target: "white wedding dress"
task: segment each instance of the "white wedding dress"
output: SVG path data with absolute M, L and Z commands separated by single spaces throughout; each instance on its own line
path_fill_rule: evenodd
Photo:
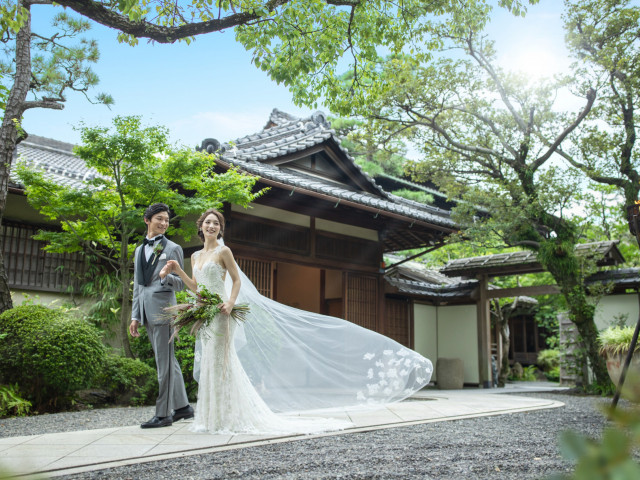
M 351 423 L 330 418 L 279 415 L 271 411 L 253 386 L 239 360 L 233 340 L 238 326 L 238 322 L 227 315 L 217 314 L 198 334 L 201 345 L 196 355 L 200 355 L 200 365 L 198 398 L 192 431 L 219 434 L 246 433 L 256 434 L 267 433 L 301 433 L 306 434 L 343 429 L 352 425 Z M 224 281 L 226 270 L 214 257 L 213 261 L 209 261 L 203 265 L 201 270 L 194 266 L 194 275 L 198 284 L 206 286 L 209 291 L 219 293 L 225 302 L 228 298 Z
M 246 321 L 240 324 L 229 316 L 219 314 L 198 332 L 194 362 L 194 376 L 199 383 L 197 406 L 192 431 L 222 433 L 314 433 L 348 428 L 352 424 L 338 419 L 306 416 L 312 411 L 366 407 L 400 401 L 422 388 L 429 382 L 432 372 L 432 363 L 417 353 L 382 335 L 345 320 L 292 308 L 260 295 L 248 278 L 238 268 L 241 278 L 241 288 L 236 304 L 247 303 L 250 309 Z M 200 268 L 196 266 L 200 251 L 194 255 L 193 270 L 195 281 L 226 300 L 232 284 L 214 249 L 213 257 Z

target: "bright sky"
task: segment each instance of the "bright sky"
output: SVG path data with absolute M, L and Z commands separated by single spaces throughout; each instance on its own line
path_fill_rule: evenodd
M 251 55 L 233 40 L 233 32 L 210 34 L 198 37 L 191 45 L 181 44 L 170 45 L 150 44 L 142 40 L 136 48 L 117 43 L 115 31 L 96 24 L 86 37 L 98 39 L 101 56 L 99 63 L 92 67 L 101 80 L 94 93 L 105 92 L 114 96 L 115 106 L 90 105 L 82 95 L 70 93 L 64 111 L 35 109 L 26 112 L 23 124 L 27 132 L 67 142 L 79 143 L 79 133 L 72 128 L 82 121 L 90 125 L 109 125 L 114 115 L 142 115 L 145 124 L 163 125 L 169 128 L 173 141 L 194 147 L 209 136 L 224 142 L 257 132 L 264 126 L 272 109 L 276 108 L 296 115 L 307 116 L 313 109 L 294 107 L 287 89 L 274 83 L 261 71 L 251 64 Z M 560 16 L 563 2 L 559 0 L 541 0 L 538 5 L 530 6 L 527 18 L 516 18 L 502 11 L 496 11 L 488 34 L 496 41 L 500 61 L 505 66 L 510 65 L 527 72 L 553 73 L 568 65 Z M 34 4 L 32 8 L 34 30 L 43 25 L 48 25 L 52 12 L 60 8 Z

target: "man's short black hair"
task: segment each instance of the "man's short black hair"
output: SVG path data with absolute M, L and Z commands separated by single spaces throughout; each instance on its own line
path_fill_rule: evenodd
M 167 212 L 170 216 L 170 210 L 169 206 L 163 203 L 154 203 L 147 208 L 144 213 L 144 218 L 150 220 L 155 215 L 161 212 Z

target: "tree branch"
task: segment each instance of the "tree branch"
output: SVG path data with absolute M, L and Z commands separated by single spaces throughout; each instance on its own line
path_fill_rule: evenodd
M 587 94 L 587 103 L 582 111 L 574 121 L 574 122 L 567 127 L 556 139 L 553 144 L 551 144 L 545 154 L 534 161 L 531 166 L 532 171 L 535 171 L 550 158 L 552 154 L 559 150 L 559 147 L 565 139 L 582 121 L 590 111 L 594 103 L 596 96 L 596 91 L 592 88 L 590 88 Z
M 24 111 L 34 108 L 44 108 L 60 110 L 64 109 L 64 105 L 57 100 L 49 98 L 43 98 L 42 100 L 30 101 L 24 101 L 23 106 Z
M 489 75 L 493 81 L 503 102 L 511 114 L 517 124 L 522 131 L 526 131 L 526 124 L 523 118 L 518 113 L 512 104 L 502 84 L 492 66 L 482 53 L 475 49 L 472 36 L 472 34 L 466 41 L 469 51 L 469 53 Z
M 220 31 L 249 23 L 264 17 L 258 14 L 246 12 L 235 13 L 221 19 L 213 19 L 201 22 L 188 23 L 178 26 L 164 26 L 145 21 L 132 21 L 127 17 L 108 8 L 100 2 L 84 0 L 56 0 L 57 4 L 70 8 L 80 14 L 101 24 L 121 31 L 137 38 L 148 38 L 159 43 L 173 43 L 180 39 L 208 33 Z M 291 0 L 271 0 L 264 5 L 269 13 L 279 6 L 287 4 Z M 351 2 L 347 3 L 333 3 L 337 5 L 351 5 L 356 6 L 360 2 Z M 341 2 L 341 0 L 330 0 L 326 3 L 335 2 Z
M 482 122 L 486 124 L 498 139 L 505 149 L 511 153 L 514 157 L 518 156 L 516 150 L 507 142 L 502 134 L 493 121 L 489 118 L 477 112 L 472 112 L 465 108 L 459 107 L 455 107 L 452 109 L 466 113 L 475 117 Z M 505 161 L 509 162 L 506 158 Z

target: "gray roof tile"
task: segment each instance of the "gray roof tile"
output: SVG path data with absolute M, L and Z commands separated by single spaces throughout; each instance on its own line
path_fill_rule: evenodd
M 67 143 L 30 134 L 27 139 L 18 144 L 15 156 L 15 160 L 24 162 L 31 167 L 42 170 L 46 178 L 62 185 L 74 187 L 79 187 L 87 180 L 95 178 L 97 171 L 87 167 L 83 160 L 73 154 L 73 145 Z M 17 186 L 22 187 L 16 175 L 12 172 L 10 181 Z
M 504 268 L 514 266 L 533 265 L 538 263 L 536 253 L 530 250 L 523 250 L 512 252 L 504 253 L 475 257 L 457 259 L 449 261 L 441 271 L 448 275 L 461 275 L 461 272 L 477 272 L 494 268 Z M 616 246 L 619 241 L 604 241 L 575 245 L 575 252 L 576 256 L 592 256 L 598 258 L 603 258 L 611 255 L 613 261 L 623 261 L 621 255 Z
M 341 143 L 322 112 L 316 112 L 309 117 L 302 119 L 278 110 L 274 109 L 266 126 L 259 134 L 249 135 L 233 141 L 234 149 L 228 143 L 223 145 L 222 161 L 233 164 L 250 173 L 275 181 L 329 195 L 339 199 L 348 200 L 415 219 L 448 227 L 455 227 L 448 211 L 407 200 L 385 192 L 371 177 L 358 166 Z M 338 185 L 300 173 L 289 168 L 273 166 L 259 162 L 293 153 L 302 152 L 330 140 L 338 147 L 360 172 L 373 188 L 377 195 L 360 191 L 355 192 L 346 185 Z M 262 141 L 255 141 L 256 137 L 260 137 Z
M 448 227 L 456 227 L 448 214 L 439 209 L 423 205 L 422 208 L 407 208 L 402 205 L 391 200 L 383 199 L 366 192 L 355 192 L 341 186 L 336 186 L 320 180 L 310 180 L 307 176 L 264 163 L 252 162 L 235 158 L 229 153 L 225 153 L 221 160 L 232 164 L 249 173 L 288 185 L 307 189 L 319 193 L 329 195 L 338 199 L 348 200 L 363 205 L 380 209 L 380 210 L 403 215 L 409 218 Z

